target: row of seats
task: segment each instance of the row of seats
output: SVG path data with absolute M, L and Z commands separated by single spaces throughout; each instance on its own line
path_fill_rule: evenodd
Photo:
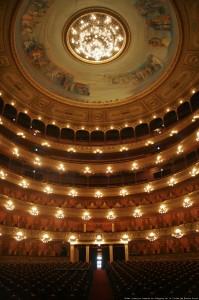
M 151 298 L 160 297 L 179 297 L 177 298 L 186 297 L 193 298 L 199 296 L 199 260 L 163 260 L 161 261 L 130 261 L 126 262 L 122 261 L 113 262 L 108 265 L 108 274 L 114 290 L 116 300 L 129 299 L 134 299 L 137 297 L 147 297 Z
M 35 299 L 39 300 L 48 299 L 84 299 L 88 299 L 91 279 L 91 266 L 85 262 L 71 263 L 67 262 L 63 262 L 27 263 L 20 263 L 0 263 L 0 281 L 1 299 L 6 300 L 13 299 L 20 300 Z

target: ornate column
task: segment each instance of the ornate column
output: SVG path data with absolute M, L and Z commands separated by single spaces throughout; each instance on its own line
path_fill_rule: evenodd
M 83 226 L 83 232 L 86 232 L 86 223 L 84 223 Z
M 128 244 L 124 244 L 125 252 L 125 261 L 128 261 L 129 259 L 129 255 Z
M 115 232 L 115 226 L 113 222 L 112 225 L 112 232 Z
M 70 262 L 74 262 L 74 245 L 70 245 Z
M 89 245 L 86 245 L 86 262 L 90 263 L 89 262 Z
M 109 259 L 110 263 L 113 262 L 113 245 L 109 245 Z

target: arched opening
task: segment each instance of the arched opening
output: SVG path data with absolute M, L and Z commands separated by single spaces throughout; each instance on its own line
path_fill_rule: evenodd
M 0 114 L 2 114 L 4 105 L 4 102 L 2 98 L 0 96 Z
M 101 131 L 95 130 L 97 131 L 92 131 L 91 134 L 91 142 L 104 142 L 105 136 L 104 138 L 104 133 L 105 132 Z
M 18 124 L 26 128 L 30 128 L 31 120 L 31 118 L 26 114 L 21 112 L 18 114 L 17 123 Z
M 144 136 L 149 134 L 149 127 L 147 123 L 145 123 L 137 125 L 135 129 L 135 133 L 136 137 L 139 137 Z
M 165 114 L 164 119 L 164 123 L 165 127 L 168 127 L 178 122 L 177 115 L 175 111 L 170 111 L 172 112 L 167 112 L 169 113 Z
M 199 92 L 197 92 L 191 97 L 190 102 L 192 110 L 193 111 L 197 111 L 195 110 L 199 109 Z
M 58 138 L 59 136 L 59 128 L 57 126 L 49 124 L 50 125 L 47 125 L 46 131 L 46 135 L 48 135 L 52 137 Z
M 32 130 L 36 130 L 44 134 L 45 132 L 45 125 L 42 121 L 35 119 L 32 121 Z
M 119 131 L 117 130 L 108 130 L 106 133 L 106 141 L 118 141 L 119 139 Z
M 16 120 L 17 115 L 17 111 L 12 105 L 8 104 L 6 104 L 4 109 L 4 113 L 3 114 L 6 118 L 15 122 Z
M 190 106 L 188 102 L 184 102 L 184 103 L 180 105 L 177 109 L 177 113 L 178 117 L 179 120 L 184 118 L 188 115 L 191 114 L 191 110 Z
M 125 127 L 127 128 L 123 128 L 120 133 L 121 134 L 121 138 L 122 140 L 134 138 L 135 136 L 134 132 L 134 128 L 130 127 Z
M 74 139 L 75 133 L 73 129 L 67 128 L 63 128 L 61 131 L 61 138 L 64 139 L 68 139 L 74 141 Z
M 154 132 L 158 132 L 162 129 L 163 125 L 163 121 L 162 118 L 157 118 L 155 119 L 154 119 L 150 122 L 149 127 L 150 127 L 150 131 L 151 133 Z
M 89 132 L 85 130 L 77 130 L 76 133 L 76 140 L 79 141 L 85 141 L 89 142 Z

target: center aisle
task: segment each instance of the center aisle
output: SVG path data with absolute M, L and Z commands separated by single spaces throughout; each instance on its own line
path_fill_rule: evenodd
M 115 299 L 112 291 L 111 287 L 106 270 L 96 269 L 98 270 L 94 270 L 93 274 L 93 278 L 90 291 L 89 300 L 113 300 Z

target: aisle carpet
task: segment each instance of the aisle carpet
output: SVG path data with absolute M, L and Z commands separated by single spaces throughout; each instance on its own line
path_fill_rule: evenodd
M 89 300 L 114 300 L 114 296 L 111 287 L 106 271 L 102 269 L 96 269 L 98 270 L 94 270 L 92 283 L 91 284 L 91 288 L 89 298 Z

